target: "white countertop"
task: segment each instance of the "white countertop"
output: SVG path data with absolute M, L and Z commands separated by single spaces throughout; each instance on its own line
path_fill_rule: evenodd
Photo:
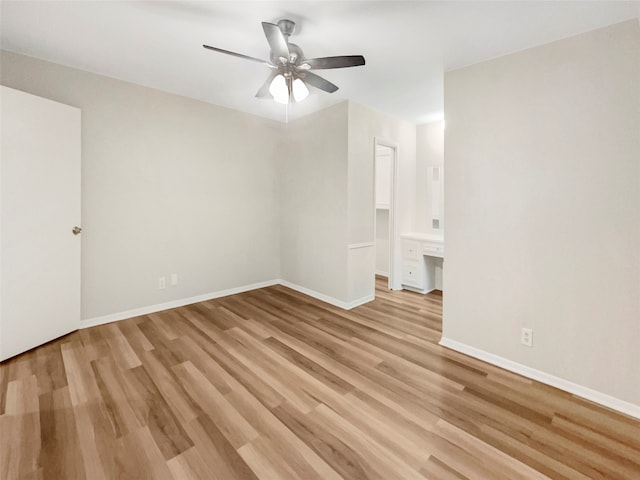
M 412 239 L 410 240 L 427 241 L 438 242 L 443 243 L 444 239 L 443 235 L 432 234 L 413 232 L 405 233 L 400 235 L 401 238 Z

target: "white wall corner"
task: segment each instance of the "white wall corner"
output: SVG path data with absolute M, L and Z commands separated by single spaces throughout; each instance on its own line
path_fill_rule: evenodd
M 370 295 L 348 302 L 343 301 L 295 284 L 279 279 L 275 279 L 267 281 L 251 284 L 195 296 L 152 305 L 92 318 L 80 320 L 80 328 L 82 329 L 118 321 L 180 307 L 218 298 L 276 285 L 281 285 L 327 303 L 345 310 L 349 310 L 374 300 L 375 296 Z
M 536 369 L 527 366 L 454 340 L 447 338 L 443 336 L 439 343 L 442 346 L 507 370 L 537 381 L 554 387 L 603 406 L 621 413 L 640 419 L 640 406 L 603 393 Z
M 284 280 L 280 280 L 279 283 L 284 286 L 327 303 L 345 310 L 350 310 L 356 307 L 374 300 L 375 296 L 373 295 L 368 295 L 349 302 L 337 299 L 321 293 Z
M 200 295 L 171 301 L 115 313 L 103 316 L 80 320 L 80 328 L 82 329 L 126 319 L 158 312 L 209 300 L 254 290 L 280 284 L 280 280 L 275 279 L 271 280 L 218 291 Z

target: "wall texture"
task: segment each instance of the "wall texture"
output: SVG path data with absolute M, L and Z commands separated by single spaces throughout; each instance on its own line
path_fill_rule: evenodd
M 638 374 L 640 335 L 640 27 L 635 20 L 447 73 L 445 79 L 445 164 L 446 268 L 444 282 L 444 337 L 572 382 L 640 407 L 640 383 Z M 519 344 L 520 327 L 534 328 L 533 349 Z
M 351 306 L 373 295 L 374 263 L 373 248 L 349 250 L 350 243 L 373 242 L 373 140 L 376 135 L 396 142 L 400 147 L 400 175 L 399 204 L 398 234 L 411 228 L 413 205 L 413 172 L 415 161 L 415 126 L 385 116 L 361 106 L 344 102 L 286 125 L 220 107 L 9 52 L 1 52 L 2 84 L 82 109 L 82 320 L 90 321 L 150 307 L 280 279 L 342 306 Z M 167 289 L 158 289 L 158 277 L 166 277 Z M 178 273 L 178 286 L 170 286 L 170 274 Z
M 82 317 L 86 319 L 280 278 L 280 201 L 276 161 L 283 125 L 246 114 L 8 52 L 1 52 L 2 84 L 82 109 Z M 179 285 L 170 287 L 168 275 L 175 272 L 179 274 Z M 167 276 L 167 289 L 158 290 L 158 276 Z
M 395 213 L 396 235 L 394 239 L 394 269 L 395 281 L 394 288 L 401 289 L 401 259 L 399 235 L 412 230 L 414 220 L 416 148 L 416 132 L 415 125 L 375 111 L 359 104 L 349 102 L 348 119 L 349 150 L 348 181 L 348 244 L 353 245 L 371 242 L 375 240 L 374 221 L 374 139 L 379 138 L 397 144 L 397 180 Z M 373 273 L 375 269 L 375 255 L 373 247 L 365 249 L 361 248 L 349 249 L 349 298 L 351 302 L 373 295 L 375 287 Z
M 279 161 L 281 218 L 281 265 L 282 277 L 285 281 L 344 303 L 347 299 L 347 133 L 347 103 L 343 102 L 289 124 L 284 137 Z
M 296 121 L 287 126 L 280 163 L 281 207 L 281 252 L 282 278 L 291 284 L 309 289 L 345 307 L 351 307 L 373 298 L 374 292 L 375 255 L 373 244 L 375 239 L 374 224 L 374 139 L 378 137 L 394 142 L 399 146 L 398 175 L 397 235 L 411 229 L 413 220 L 415 153 L 415 126 L 382 114 L 352 102 L 344 102 Z

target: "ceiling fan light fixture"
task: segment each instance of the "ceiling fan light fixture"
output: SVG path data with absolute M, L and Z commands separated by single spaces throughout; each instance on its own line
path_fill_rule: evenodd
M 309 94 L 309 90 L 306 85 L 301 79 L 298 78 L 294 80 L 292 85 L 293 95 L 296 102 L 300 102 L 307 98 Z
M 289 102 L 289 90 L 284 76 L 279 73 L 272 81 L 269 87 L 269 92 L 273 97 L 276 102 L 286 104 Z
M 337 86 L 320 76 L 310 71 L 315 70 L 332 69 L 358 66 L 366 64 L 363 55 L 346 55 L 306 59 L 301 48 L 288 40 L 295 30 L 295 21 L 283 19 L 276 24 L 268 22 L 262 22 L 263 30 L 270 48 L 269 61 L 219 48 L 203 44 L 204 48 L 221 53 L 267 65 L 272 71 L 255 94 L 256 98 L 272 99 L 279 103 L 287 105 L 292 102 L 300 102 L 306 99 L 310 93 L 307 85 L 311 85 L 320 90 L 328 93 L 332 93 L 338 90 Z

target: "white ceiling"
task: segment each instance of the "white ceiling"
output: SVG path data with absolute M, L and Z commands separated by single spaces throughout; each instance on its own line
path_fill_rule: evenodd
M 0 1 L 1 48 L 281 121 L 285 118 L 284 106 L 269 100 L 258 100 L 254 96 L 270 70 L 264 65 L 202 49 L 203 43 L 268 60 L 268 46 L 259 22 L 289 18 L 297 22 L 298 28 L 291 41 L 302 47 L 307 58 L 360 53 L 366 57 L 366 66 L 317 72 L 340 87 L 336 93 L 329 94 L 313 89 L 309 98 L 302 103 L 291 106 L 290 118 L 295 118 L 348 99 L 418 124 L 443 118 L 443 72 L 604 26 L 640 16 L 640 1 L 500 2 L 468 1 L 385 1 L 248 2 L 228 1 L 209 2 L 101 1 Z

